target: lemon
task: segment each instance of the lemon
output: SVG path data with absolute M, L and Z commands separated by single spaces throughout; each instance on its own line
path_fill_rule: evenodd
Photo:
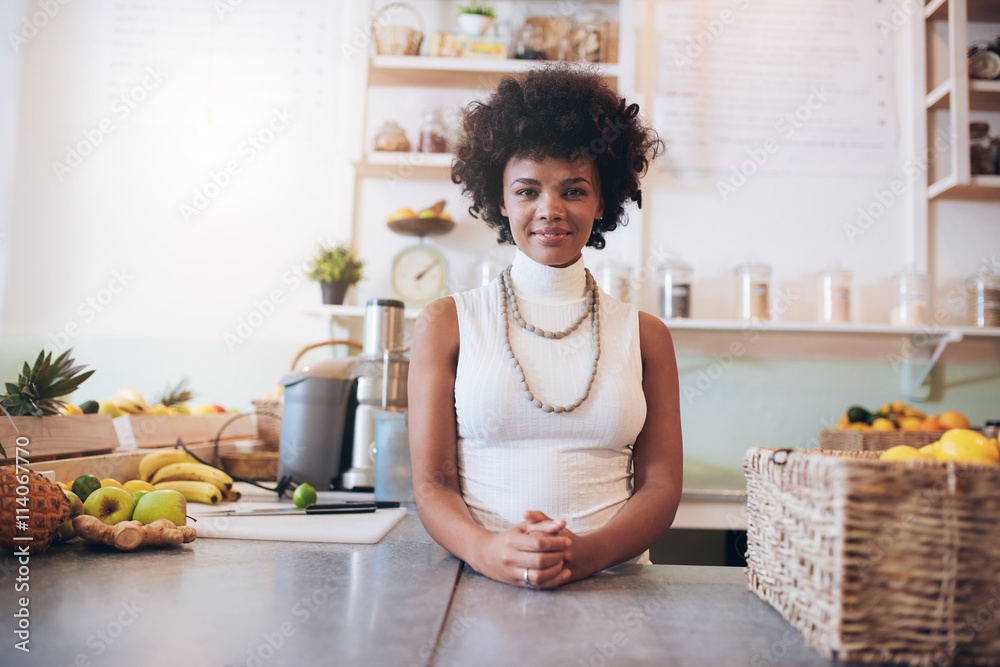
M 122 484 L 116 480 L 111 478 L 105 478 L 100 480 L 101 487 L 107 487 L 111 486 L 115 487 L 122 488 Z
M 1000 463 L 1000 452 L 992 442 L 980 433 L 966 429 L 951 429 L 942 435 L 936 453 L 937 459 L 945 461 L 949 460 L 966 463 L 978 463 L 995 464 Z
M 69 486 L 67 484 L 63 482 L 57 481 L 56 483 L 59 487 L 65 491 L 69 491 L 71 490 Z
M 896 430 L 896 426 L 891 420 L 884 418 L 876 418 L 871 425 L 871 429 L 875 431 L 892 431 Z
M 155 490 L 155 488 L 151 483 L 136 479 L 129 480 L 122 484 L 122 488 L 130 494 L 136 491 L 145 491 L 149 492 Z
M 899 445 L 891 448 L 882 453 L 880 461 L 898 461 L 921 460 L 933 460 L 933 458 L 925 454 L 913 447 L 906 445 Z
M 908 417 L 904 417 L 900 419 L 900 430 L 907 431 L 919 431 L 923 421 L 920 417 L 912 416 Z
M 917 450 L 922 454 L 936 458 L 937 454 L 937 450 L 941 441 L 935 441 L 935 442 L 922 447 Z
M 387 221 L 392 221 L 401 219 L 416 218 L 418 214 L 410 208 L 403 207 L 403 208 L 398 209 L 387 217 Z

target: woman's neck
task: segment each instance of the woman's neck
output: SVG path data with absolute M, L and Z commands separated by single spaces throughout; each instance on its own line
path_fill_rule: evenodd
M 558 304 L 583 299 L 586 288 L 586 280 L 584 264 L 582 257 L 573 264 L 564 268 L 555 268 L 536 262 L 519 250 L 515 254 L 511 271 L 511 281 L 518 298 L 527 298 L 539 303 Z

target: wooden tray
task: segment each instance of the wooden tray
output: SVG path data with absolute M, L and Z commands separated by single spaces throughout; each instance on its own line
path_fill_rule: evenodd
M 103 414 L 83 415 L 56 415 L 40 417 L 12 417 L 14 425 L 0 412 L 0 441 L 10 461 L 16 457 L 17 440 L 21 435 L 29 441 L 22 449 L 27 450 L 27 460 L 32 461 L 48 460 L 110 452 L 119 447 L 119 441 L 110 415 Z
M 241 419 L 237 419 L 226 425 L 228 421 L 239 415 L 225 413 L 204 415 L 127 415 L 114 419 L 114 426 L 123 449 L 173 446 L 179 437 L 187 444 L 213 441 L 225 425 L 220 440 L 257 438 L 257 429 L 252 415 L 244 414 Z

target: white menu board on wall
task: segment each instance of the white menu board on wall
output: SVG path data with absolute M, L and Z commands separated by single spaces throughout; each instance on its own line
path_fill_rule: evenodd
M 878 174 L 892 171 L 897 139 L 894 100 L 892 41 L 899 31 L 894 24 L 889 0 L 659 0 L 655 8 L 658 61 L 654 124 L 668 146 L 663 165 L 676 170 L 709 170 L 727 172 L 786 172 L 824 174 Z

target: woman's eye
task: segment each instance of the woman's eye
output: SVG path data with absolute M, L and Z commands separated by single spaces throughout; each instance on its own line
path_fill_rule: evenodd
M 579 189 L 571 189 L 566 192 L 567 196 L 582 196 L 586 194 L 587 193 L 583 190 Z
M 516 192 L 520 196 L 530 196 L 535 194 L 535 191 L 532 189 L 523 189 Z

